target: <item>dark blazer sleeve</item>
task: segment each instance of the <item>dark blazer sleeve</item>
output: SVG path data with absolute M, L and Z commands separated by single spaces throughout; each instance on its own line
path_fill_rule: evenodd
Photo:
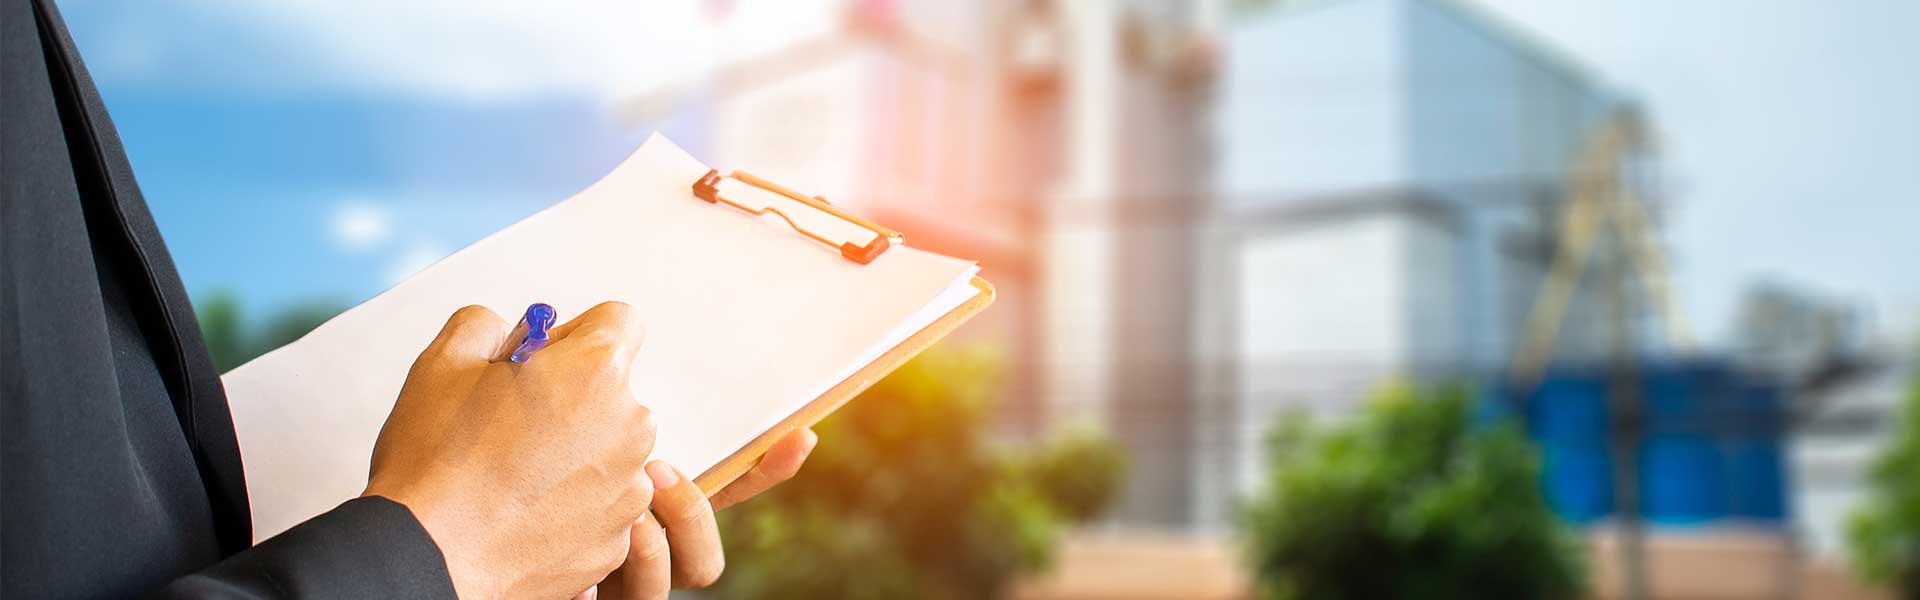
M 440 550 L 405 506 L 380 497 L 357 498 L 200 572 L 172 582 L 150 597 L 165 599 L 246 598 L 455 598 Z

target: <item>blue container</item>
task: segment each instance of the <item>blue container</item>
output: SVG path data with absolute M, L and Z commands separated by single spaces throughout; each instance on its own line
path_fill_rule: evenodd
M 1561 518 L 1574 523 L 1586 523 L 1604 517 L 1613 511 L 1612 460 L 1607 444 L 1603 440 L 1594 442 L 1572 441 L 1543 441 L 1541 445 L 1543 466 L 1543 491 L 1550 506 Z
M 1608 434 L 1607 388 L 1603 380 L 1593 377 L 1563 375 L 1545 379 L 1525 402 L 1530 433 L 1539 440 L 1592 442 L 1604 444 Z
M 1787 483 L 1783 465 L 1781 445 L 1774 440 L 1746 440 L 1730 442 L 1725 445 L 1730 491 L 1729 516 L 1765 522 L 1783 523 L 1789 514 L 1784 492 Z
M 1726 517 L 1729 493 L 1726 466 L 1716 442 L 1715 428 L 1723 423 L 1726 371 L 1709 364 L 1680 363 L 1644 367 L 1641 381 L 1646 433 L 1638 452 L 1640 512 L 1648 521 L 1660 524 L 1690 524 Z
M 1736 387 L 1731 404 L 1733 429 L 1722 444 L 1728 466 L 1730 493 L 1729 514 L 1734 517 L 1766 522 L 1784 522 L 1789 514 L 1786 492 L 1788 480 L 1784 459 L 1785 419 L 1783 399 L 1777 386 L 1758 383 L 1746 383 Z
M 1717 418 L 1724 408 L 1728 373 L 1727 369 L 1708 363 L 1680 363 L 1641 367 L 1641 398 L 1647 433 L 1651 435 L 1672 434 L 1711 435 L 1720 423 Z
M 1658 524 L 1690 524 L 1722 518 L 1727 515 L 1728 484 L 1724 460 L 1718 447 L 1706 436 L 1679 434 L 1656 434 L 1645 439 L 1639 453 L 1640 487 L 1639 494 L 1641 515 L 1649 521 Z
M 1696 524 L 1730 517 L 1767 522 L 1783 522 L 1788 513 L 1783 462 L 1784 406 L 1779 389 L 1751 381 L 1721 362 L 1693 361 L 1642 365 L 1639 369 L 1641 412 L 1644 437 L 1636 453 L 1641 516 L 1657 525 Z M 1555 512 L 1570 522 L 1586 523 L 1609 515 L 1613 508 L 1612 460 L 1609 446 L 1611 401 L 1605 368 L 1557 369 L 1531 390 L 1507 389 L 1504 393 L 1528 420 L 1528 430 L 1543 450 L 1542 488 Z

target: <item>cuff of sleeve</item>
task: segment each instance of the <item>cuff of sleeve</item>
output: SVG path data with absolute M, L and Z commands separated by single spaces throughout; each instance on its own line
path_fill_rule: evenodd
M 211 576 L 232 580 L 251 580 L 244 587 L 270 589 L 273 596 L 307 598 L 456 598 L 442 552 L 410 510 L 403 505 L 382 497 L 365 497 L 349 501 L 233 557 L 214 568 Z

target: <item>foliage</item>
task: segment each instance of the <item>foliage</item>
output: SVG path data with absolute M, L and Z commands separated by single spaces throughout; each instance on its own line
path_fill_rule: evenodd
M 1125 468 L 1116 445 L 1087 429 L 1067 430 L 1032 448 L 997 445 L 988 441 L 999 360 L 993 353 L 934 350 L 906 364 L 816 427 L 822 441 L 799 476 L 757 499 L 720 514 L 729 556 L 728 570 L 713 591 L 718 598 L 982 598 L 1000 595 L 1013 577 L 1046 566 L 1061 528 L 1097 516 L 1115 495 Z
M 227 291 L 213 291 L 195 304 L 202 335 L 217 371 L 224 373 L 258 356 L 298 339 L 342 311 L 344 307 L 334 303 L 316 302 L 294 306 L 277 312 L 257 328 L 249 327 L 237 296 Z
M 1869 581 L 1895 585 L 1908 597 L 1920 597 L 1920 373 L 1916 373 L 1908 386 L 1892 440 L 1877 458 L 1869 471 L 1869 498 L 1865 506 L 1854 514 L 1848 525 L 1847 536 L 1854 569 Z
M 217 371 L 223 373 L 253 357 L 248 350 L 249 344 L 238 297 L 229 292 L 217 291 L 206 295 L 205 299 L 195 303 L 203 338 Z
M 1470 400 L 1464 390 L 1420 390 L 1391 385 L 1350 421 L 1317 427 L 1301 414 L 1288 414 L 1269 437 L 1264 491 L 1241 508 L 1240 525 L 1261 595 L 1270 598 L 1565 598 L 1581 594 L 1585 575 L 1578 544 L 1549 510 L 1539 487 L 1537 451 L 1513 424 L 1475 424 Z

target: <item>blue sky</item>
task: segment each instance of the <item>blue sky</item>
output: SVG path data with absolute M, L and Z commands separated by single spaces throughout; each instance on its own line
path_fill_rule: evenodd
M 389 3 L 376 0 L 292 0 L 262 3 L 242 0 L 68 0 L 59 6 L 116 123 L 139 181 L 191 294 L 237 293 L 253 316 L 304 302 L 351 304 L 368 298 L 424 265 L 585 188 L 658 129 L 698 155 L 701 147 L 698 106 L 677 110 L 670 122 L 637 122 L 620 116 L 616 103 L 635 94 L 687 81 L 716 60 L 717 31 L 774 45 L 773 30 L 799 36 L 825 27 L 824 12 L 810 19 L 784 3 L 765 0 L 734 3 L 764 16 L 717 29 L 705 3 L 532 3 L 503 0 Z M 730 50 L 766 51 L 754 43 Z
M 657 126 L 697 149 L 697 129 L 668 123 L 632 124 L 613 117 L 607 92 L 592 75 L 556 76 L 553 69 L 501 68 L 462 78 L 452 48 L 436 53 L 413 53 L 407 46 L 446 40 L 404 40 L 411 32 L 389 30 L 363 44 L 389 55 L 373 64 L 356 64 L 338 50 L 356 28 L 350 20 L 300 13 L 336 9 L 330 5 L 261 7 L 237 2 L 63 1 L 63 12 L 114 118 L 149 203 L 191 292 L 233 291 L 255 312 L 313 301 L 350 304 L 369 297 L 420 267 L 579 190 L 612 168 Z M 520 26 L 492 32 L 476 25 L 467 34 L 468 55 L 496 59 L 503 48 L 550 55 L 557 50 L 524 47 L 511 38 L 528 34 Z M 359 2 L 365 14 L 377 14 L 372 3 Z
M 472 105 L 377 97 L 290 98 L 208 97 L 138 89 L 107 89 L 108 102 L 153 211 L 194 294 L 221 288 L 238 293 L 252 306 L 277 306 L 316 298 L 351 303 L 376 293 L 408 272 L 571 194 L 604 174 L 642 140 L 646 131 L 609 122 L 599 107 L 583 99 L 555 98 Z
M 603 174 L 656 127 L 701 154 L 697 111 L 674 123 L 629 123 L 612 108 L 618 100 L 687 80 L 726 56 L 760 52 L 832 25 L 835 8 L 782 1 L 616 3 L 479 0 L 448 2 L 177 0 L 70 0 L 60 6 L 116 121 L 147 196 L 191 291 L 233 290 L 254 308 L 320 298 L 351 304 L 380 291 L 404 273 L 571 194 Z M 1741 293 L 1758 278 L 1783 280 L 1856 304 L 1874 314 L 1882 330 L 1911 332 L 1920 322 L 1920 234 L 1920 71 L 1910 63 L 1920 50 L 1909 24 L 1920 23 L 1920 3 L 1893 0 L 1827 1 L 1470 0 L 1592 68 L 1597 77 L 1646 102 L 1660 131 L 1676 193 L 1668 229 L 1682 301 L 1705 339 L 1723 340 Z M 733 17 L 718 24 L 709 16 L 715 5 L 732 5 Z

